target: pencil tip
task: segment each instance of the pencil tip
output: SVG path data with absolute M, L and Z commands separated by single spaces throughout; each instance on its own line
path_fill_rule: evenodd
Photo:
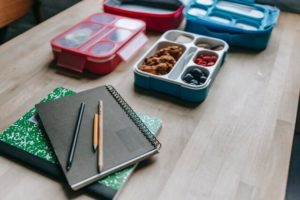
M 97 145 L 94 144 L 93 147 L 94 151 L 98 150 L 97 149 Z
M 71 167 L 70 165 L 67 165 L 66 170 L 69 171 Z
M 103 170 L 103 167 L 100 165 L 98 165 L 98 170 L 100 174 Z

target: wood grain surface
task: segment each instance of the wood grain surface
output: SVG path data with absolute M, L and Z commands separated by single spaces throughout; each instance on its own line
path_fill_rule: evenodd
M 80 91 L 105 84 L 112 84 L 136 111 L 157 117 L 163 120 L 163 126 L 159 139 L 163 146 L 160 154 L 142 164 L 130 179 L 119 196 L 121 200 L 159 199 L 260 200 L 275 200 L 284 199 L 300 86 L 300 53 L 300 14 L 281 13 L 278 24 L 273 32 L 268 48 L 261 52 L 254 52 L 237 49 L 231 49 L 224 65 L 219 72 L 212 86 L 207 100 L 197 106 L 186 103 L 165 95 L 134 88 L 132 66 L 145 51 L 160 37 L 160 33 L 147 33 L 150 40 L 131 62 L 120 64 L 114 72 L 104 76 L 97 76 L 87 73 L 81 75 L 59 69 L 54 63 L 49 41 L 55 36 L 91 14 L 101 10 L 101 3 L 97 0 L 85 0 L 3 45 L 0 49 L 0 130 L 3 130 L 20 117 L 38 101 L 55 88 L 61 86 Z M 91 199 L 83 194 L 73 193 L 57 182 L 3 157 L 0 157 L 0 199 Z

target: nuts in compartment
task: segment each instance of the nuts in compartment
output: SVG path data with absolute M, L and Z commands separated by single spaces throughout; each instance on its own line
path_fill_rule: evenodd
M 143 63 L 139 68 L 139 70 L 149 73 L 157 75 L 163 75 L 168 74 L 175 65 L 183 53 L 184 52 L 184 48 L 178 45 L 172 45 L 172 44 L 159 49 L 158 49 L 153 55 L 146 58 L 145 58 Z
M 195 64 L 200 65 L 204 67 L 211 67 L 215 65 L 218 59 L 218 55 L 216 53 L 207 51 L 200 51 L 195 58 L 194 61 Z
M 207 80 L 209 76 L 209 71 L 206 69 L 201 67 L 193 66 L 187 69 L 185 73 L 183 73 L 182 80 L 186 83 L 190 85 L 194 85 L 195 86 L 199 85 L 203 85 Z

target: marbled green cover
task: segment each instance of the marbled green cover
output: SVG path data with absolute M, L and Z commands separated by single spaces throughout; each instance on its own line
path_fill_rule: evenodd
M 50 144 L 44 134 L 41 130 L 38 123 L 35 118 L 37 109 L 33 108 L 24 115 L 4 131 L 0 133 L 0 140 L 41 158 L 46 160 L 52 163 L 58 164 L 57 160 Z M 118 190 L 120 189 L 134 169 L 134 167 L 128 167 L 102 179 L 99 182 L 113 189 Z M 156 118 L 152 117 L 139 113 L 137 113 L 141 120 L 146 124 L 150 131 L 154 134 L 158 133 L 161 126 L 161 120 Z M 61 97 L 67 96 L 76 93 L 68 89 L 61 87 L 57 88 L 41 101 L 46 102 L 57 99 Z

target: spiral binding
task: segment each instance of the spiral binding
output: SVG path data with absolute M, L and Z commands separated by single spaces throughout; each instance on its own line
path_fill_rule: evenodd
M 115 89 L 114 87 L 110 85 L 105 85 L 106 88 L 125 112 L 136 125 L 143 134 L 152 145 L 159 150 L 161 148 L 161 144 L 156 138 L 150 131 L 148 128 L 142 121 L 129 105 L 127 103 Z

